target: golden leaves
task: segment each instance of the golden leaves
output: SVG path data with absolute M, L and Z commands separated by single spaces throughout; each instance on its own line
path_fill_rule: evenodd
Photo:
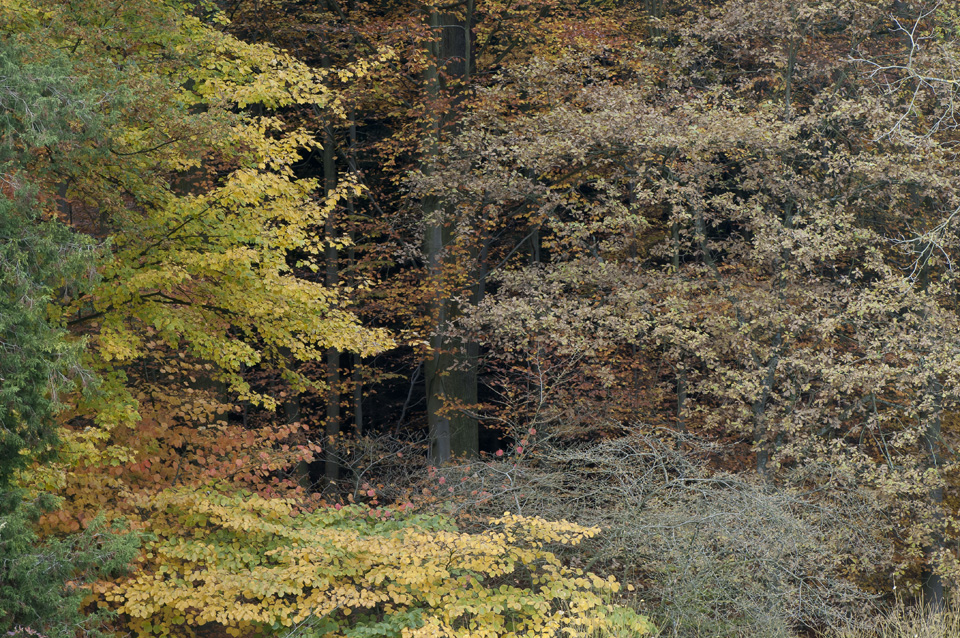
M 158 538 L 151 551 L 157 556 L 153 568 L 119 585 L 107 597 L 116 610 L 151 628 L 143 634 L 162 634 L 183 611 L 191 613 L 192 623 L 217 623 L 231 630 L 288 626 L 312 616 L 335 622 L 337 635 L 368 622 L 378 614 L 416 611 L 423 623 L 402 626 L 404 636 L 557 635 L 565 628 L 597 628 L 606 626 L 609 609 L 603 598 L 619 588 L 615 580 L 566 570 L 555 556 L 539 547 L 538 539 L 571 544 L 598 531 L 563 522 L 556 523 L 507 515 L 485 533 L 467 534 L 456 531 L 441 517 L 398 515 L 388 520 L 375 516 L 365 506 L 303 510 L 290 500 L 182 489 L 165 491 L 150 500 L 151 528 Z M 556 605 L 557 600 L 565 600 L 566 614 Z
M 239 370 L 267 362 L 282 370 L 294 361 L 317 359 L 329 347 L 371 355 L 393 345 L 386 330 L 366 330 L 348 307 L 346 292 L 296 277 L 287 261 L 291 252 L 312 256 L 324 251 L 316 232 L 339 202 L 361 191 L 356 181 L 347 179 L 331 193 L 322 192 L 315 179 L 295 179 L 293 165 L 319 145 L 314 131 L 290 126 L 271 110 L 303 106 L 332 117 L 343 115 L 331 82 L 335 76 L 354 79 L 366 76 L 394 55 L 387 49 L 341 70 L 315 70 L 272 45 L 246 43 L 214 28 L 174 4 L 140 0 L 123 3 L 123 19 L 106 18 L 112 29 L 93 29 L 97 12 L 109 10 L 95 3 L 77 12 L 36 0 L 6 0 L 0 7 L 0 21 L 12 20 L 35 5 L 38 17 L 49 8 L 46 25 L 17 23 L 13 30 L 39 30 L 52 48 L 70 49 L 79 74 L 94 78 L 103 91 L 128 96 L 114 105 L 104 131 L 91 150 L 97 161 L 57 168 L 36 166 L 37 178 L 52 193 L 60 183 L 70 183 L 69 192 L 59 195 L 79 207 L 96 206 L 101 233 L 110 233 L 111 259 L 99 267 L 102 282 L 74 300 L 76 305 L 61 314 L 90 327 L 94 367 L 106 371 L 142 358 L 151 348 L 143 336 L 153 330 L 156 342 L 218 365 L 218 376 L 243 398 L 273 407 L 273 399 L 250 391 Z M 256 116 L 241 110 L 257 104 Z

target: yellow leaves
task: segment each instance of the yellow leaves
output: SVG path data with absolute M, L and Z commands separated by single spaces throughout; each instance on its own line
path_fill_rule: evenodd
M 51 12 L 45 11 L 43 7 L 36 5 L 28 0 L 0 0 L 0 23 L 4 24 L 5 31 L 19 31 L 38 26 L 52 17 Z
M 273 117 L 241 117 L 232 128 L 226 142 L 242 151 L 245 166 L 274 171 L 289 177 L 292 173 L 289 165 L 301 159 L 302 151 L 320 147 L 319 143 L 313 134 L 302 128 L 286 132 L 282 121 Z M 305 179 L 304 184 L 311 185 L 315 183 Z M 312 186 L 306 189 L 311 190 Z
M 99 351 L 104 361 L 112 361 L 123 362 L 132 360 L 139 356 L 141 345 L 141 341 L 139 337 L 118 323 L 107 323 L 102 326 L 98 339 Z
M 311 615 L 334 622 L 341 631 L 371 620 L 360 612 L 388 607 L 398 614 L 418 609 L 423 625 L 402 627 L 404 636 L 476 636 L 481 626 L 491 636 L 531 633 L 554 635 L 564 626 L 603 626 L 607 608 L 601 595 L 612 590 L 616 583 L 590 574 L 577 577 L 556 566 L 558 559 L 542 549 L 508 544 L 504 533 L 464 534 L 440 525 L 442 518 L 376 518 L 364 506 L 299 510 L 293 501 L 181 489 L 165 491 L 148 501 L 152 530 L 159 537 L 153 548 L 157 563 L 151 576 L 142 574 L 122 584 L 108 597 L 117 611 L 150 623 L 156 632 L 168 626 L 175 611 L 192 610 L 198 622 L 215 622 L 225 627 L 287 625 Z M 527 530 L 528 519 L 510 516 L 508 523 L 522 535 L 540 536 L 547 528 L 563 542 L 583 531 L 567 523 L 531 522 L 540 532 Z M 571 600 L 566 617 L 557 614 L 556 600 Z M 532 588 L 520 584 L 533 580 Z
M 241 108 L 254 104 L 261 104 L 270 109 L 299 104 L 315 104 L 321 107 L 330 106 L 335 97 L 324 84 L 322 75 L 303 63 L 268 45 L 246 43 L 224 34 L 211 32 L 210 43 L 214 45 L 197 78 L 196 92 L 206 100 L 213 101 L 220 100 L 236 104 Z
M 348 293 L 296 278 L 287 262 L 291 251 L 306 255 L 323 253 L 316 233 L 339 202 L 363 193 L 356 180 L 347 179 L 332 193 L 321 192 L 316 180 L 296 180 L 292 166 L 318 147 L 316 131 L 291 127 L 268 110 L 303 105 L 326 116 L 342 113 L 333 85 L 364 78 L 394 56 L 389 49 L 337 71 L 315 70 L 273 46 L 243 42 L 182 11 L 179 3 L 133 0 L 123 3 L 124 21 L 104 16 L 111 29 L 91 27 L 104 22 L 94 15 L 103 8 L 91 2 L 73 12 L 40 0 L 0 0 L 0 20 L 17 30 L 27 14 L 55 13 L 43 40 L 50 49 L 73 51 L 78 73 L 89 75 L 105 93 L 129 96 L 116 102 L 93 163 L 58 167 L 51 193 L 61 183 L 70 185 L 65 199 L 95 206 L 101 219 L 110 221 L 112 260 L 101 267 L 102 282 L 70 308 L 93 334 L 94 367 L 102 371 L 127 365 L 152 349 L 143 336 L 154 330 L 158 343 L 220 367 L 216 376 L 243 398 L 272 407 L 275 401 L 250 391 L 239 370 L 266 363 L 282 369 L 295 361 L 317 360 L 328 347 L 372 356 L 393 344 L 386 330 L 366 330 L 347 306 Z M 125 408 L 107 415 L 116 422 L 134 414 Z M 255 104 L 264 115 L 255 117 L 237 110 Z
M 246 43 L 224 34 L 209 29 L 208 36 L 208 55 L 200 65 L 195 92 L 208 102 L 223 101 L 235 104 L 241 108 L 256 104 L 272 109 L 297 105 L 305 105 L 327 109 L 343 118 L 344 113 L 337 96 L 327 85 L 331 75 L 341 82 L 356 81 L 369 75 L 396 55 L 390 48 L 382 48 L 375 57 L 358 61 L 349 67 L 332 70 L 316 69 L 269 45 Z
M 585 538 L 591 538 L 601 532 L 598 527 L 586 528 L 564 520 L 558 521 L 547 521 L 538 517 L 519 517 L 506 511 L 501 518 L 492 520 L 492 523 L 503 526 L 508 538 L 512 538 L 516 535 L 528 542 L 535 543 L 545 542 L 572 545 L 577 545 Z
M 100 307 L 106 307 L 98 350 L 105 361 L 129 362 L 144 353 L 136 331 L 137 324 L 151 326 L 167 344 L 188 351 L 198 359 L 218 362 L 223 377 L 242 398 L 271 407 L 274 403 L 270 398 L 251 393 L 236 371 L 263 362 L 263 351 L 288 352 L 297 360 L 319 359 L 328 347 L 370 355 L 393 345 L 387 331 L 362 329 L 356 317 L 342 307 L 339 291 L 294 277 L 285 260 L 289 250 L 318 253 L 313 229 L 322 225 L 337 202 L 361 190 L 357 182 L 347 179 L 332 193 L 318 201 L 315 180 L 294 180 L 290 167 L 303 149 L 317 146 L 312 136 L 303 129 L 281 134 L 281 123 L 272 117 L 241 119 L 231 130 L 229 144 L 244 149 L 239 158 L 244 165 L 229 173 L 217 187 L 205 193 L 167 197 L 150 218 L 130 227 L 116 242 L 121 248 L 114 263 L 105 272 L 104 283 L 92 294 Z M 259 350 L 249 344 L 263 343 Z

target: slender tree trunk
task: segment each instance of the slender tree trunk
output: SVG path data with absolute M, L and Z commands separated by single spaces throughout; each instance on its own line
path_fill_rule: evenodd
M 787 45 L 787 59 L 783 76 L 784 91 L 783 100 L 784 112 L 783 116 L 785 121 L 789 122 L 792 118 L 792 91 L 796 62 L 801 38 L 795 35 L 791 35 L 790 40 Z M 797 25 L 797 8 L 796 3 L 791 3 L 790 8 L 791 19 L 794 25 L 799 29 L 799 25 Z
M 942 578 L 934 569 L 935 556 L 943 549 L 943 536 L 939 529 L 942 522 L 942 515 L 938 514 L 932 522 L 935 527 L 930 544 L 923 548 L 925 561 L 921 575 L 922 597 L 925 604 L 939 611 L 944 608 L 944 586 Z M 928 393 L 933 396 L 933 412 L 925 416 L 926 426 L 922 442 L 926 468 L 938 470 L 942 463 L 940 452 L 941 434 L 942 383 L 934 376 L 928 388 Z M 942 505 L 944 498 L 943 486 L 930 491 L 928 497 L 935 508 L 939 509 Z
M 662 35 L 662 29 L 660 25 L 660 21 L 664 16 L 664 0 L 644 0 L 644 8 L 648 18 L 648 37 L 652 40 L 658 40 Z
M 772 453 L 781 439 L 778 434 L 774 441 L 769 441 L 766 409 L 776 381 L 776 372 L 784 352 L 784 330 L 781 326 L 774 337 L 773 350 L 763 367 L 766 369 L 762 383 L 760 395 L 752 407 L 754 419 L 754 443 L 757 448 L 756 468 L 759 474 L 766 478 L 770 478 L 768 464 Z M 786 303 L 783 297 L 783 292 L 792 258 L 791 252 L 785 248 L 781 250 L 779 264 L 779 275 L 774 283 L 780 291 L 780 300 L 781 306 Z M 784 207 L 783 228 L 789 230 L 793 228 L 794 200 L 788 199 Z M 759 356 L 755 352 L 754 357 L 757 367 L 761 368 Z
M 301 412 L 301 404 L 299 394 L 294 393 L 285 400 L 282 405 L 285 423 L 292 424 L 300 420 Z M 312 482 L 310 468 L 311 463 L 301 460 L 296 465 L 293 469 L 294 477 L 297 483 L 305 489 L 309 490 L 312 486 Z
M 364 433 L 363 406 L 363 394 L 362 356 L 356 352 L 352 357 L 352 377 L 354 428 L 357 437 L 362 437 Z M 346 203 L 347 215 L 350 225 L 349 237 L 350 241 L 347 258 L 348 266 L 354 274 L 352 282 L 355 286 L 360 279 L 357 271 L 358 267 L 354 243 L 356 235 L 353 225 L 356 221 L 354 200 L 351 196 Z M 352 166 L 356 166 L 357 148 L 356 113 L 355 108 L 350 108 L 350 122 L 348 138 L 348 163 Z
M 358 354 L 354 354 L 352 364 L 353 405 L 354 411 L 354 422 L 355 432 L 357 437 L 362 437 L 364 433 L 363 392 L 362 356 Z
M 677 427 L 680 432 L 687 432 L 686 423 L 685 419 L 687 394 L 687 373 L 685 367 L 677 372 Z M 681 361 L 678 365 L 684 365 Z
M 941 509 L 944 498 L 944 490 L 942 486 L 929 491 L 928 498 L 937 512 L 932 523 L 934 529 L 930 543 L 923 548 L 925 561 L 921 576 L 921 591 L 923 602 L 932 608 L 942 612 L 944 606 L 944 586 L 942 577 L 934 570 L 934 564 L 937 554 L 944 549 L 944 538 L 939 528 L 943 523 Z M 925 428 L 921 445 L 925 468 L 938 471 L 942 464 L 942 458 L 940 454 L 942 427 L 943 384 L 934 372 L 930 372 L 931 376 L 927 389 L 927 394 L 932 400 L 931 412 L 920 416 L 925 420 Z M 930 285 L 929 264 L 925 264 L 920 273 L 920 285 L 925 291 Z
M 757 448 L 756 467 L 758 474 L 764 477 L 768 476 L 768 466 L 771 450 L 771 446 L 767 438 L 767 419 L 766 410 L 776 377 L 776 372 L 779 362 L 779 354 L 773 354 L 766 364 L 766 371 L 763 381 L 761 394 L 752 406 L 754 421 L 754 443 Z M 782 341 L 782 334 L 778 333 L 776 340 L 776 349 L 778 352 Z
M 339 479 L 338 439 L 341 427 L 340 400 L 340 351 L 332 347 L 326 351 L 325 357 L 328 392 L 325 414 L 325 436 L 326 440 L 325 475 L 328 483 Z M 323 151 L 323 165 L 325 190 L 328 196 L 335 190 L 337 181 L 337 171 L 335 161 L 335 139 L 332 125 L 328 124 L 325 128 Z M 339 284 L 339 257 L 337 247 L 328 244 L 325 249 L 325 285 L 332 288 Z M 325 238 L 331 242 L 336 238 L 335 217 L 331 211 L 325 223 Z

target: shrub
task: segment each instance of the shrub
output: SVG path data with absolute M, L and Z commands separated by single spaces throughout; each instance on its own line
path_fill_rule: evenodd
M 620 438 L 589 444 L 552 447 L 541 441 L 532 453 L 439 468 L 424 480 L 423 491 L 446 500 L 464 520 L 507 509 L 550 519 L 566 516 L 580 525 L 603 527 L 604 535 L 589 539 L 587 547 L 563 556 L 573 564 L 638 582 L 651 606 L 650 616 L 669 636 L 788 636 L 799 629 L 824 630 L 858 622 L 872 613 L 872 596 L 854 584 L 853 577 L 869 574 L 890 564 L 890 550 L 876 532 L 876 511 L 868 493 L 851 487 L 814 498 L 800 491 L 760 484 L 745 477 L 711 472 L 705 460 L 715 451 L 690 436 L 665 430 L 648 433 L 636 432 Z
M 118 575 L 135 556 L 140 540 L 136 534 L 125 534 L 107 525 L 102 518 L 95 519 L 84 531 L 64 537 L 38 541 L 31 522 L 47 504 L 40 502 L 25 503 L 10 513 L 0 516 L 0 636 L 7 632 L 15 636 L 31 636 L 40 631 L 47 638 L 73 638 L 79 629 L 91 636 L 101 620 L 100 615 L 85 616 L 80 613 L 81 603 L 90 590 L 88 586 L 98 578 Z
M 960 635 L 960 599 L 954 596 L 942 611 L 937 611 L 929 607 L 921 606 L 908 606 L 901 599 L 887 614 L 877 617 L 870 626 L 840 631 L 835 634 L 836 638 L 954 638 Z
M 268 499 L 247 493 L 180 489 L 165 491 L 144 504 L 157 541 L 147 549 L 148 568 L 129 580 L 104 591 L 105 601 L 123 615 L 140 635 L 190 635 L 201 625 L 219 626 L 232 636 L 256 636 L 299 626 L 301 636 L 395 637 L 559 635 L 628 626 L 636 637 L 651 633 L 654 627 L 643 617 L 628 614 L 605 601 L 620 588 L 615 579 L 566 568 L 548 548 L 552 544 L 574 545 L 598 533 L 599 529 L 505 514 L 483 533 L 463 533 L 446 517 L 411 514 L 405 508 L 375 509 L 360 505 L 305 508 L 288 499 Z

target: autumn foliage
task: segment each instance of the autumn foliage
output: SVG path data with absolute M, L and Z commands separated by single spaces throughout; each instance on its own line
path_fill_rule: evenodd
M 565 635 L 614 627 L 644 636 L 654 629 L 645 619 L 607 604 L 608 596 L 619 590 L 617 581 L 566 568 L 547 548 L 555 544 L 574 546 L 600 530 L 506 514 L 481 533 L 462 533 L 446 517 L 410 514 L 403 508 L 372 508 L 360 505 L 305 508 L 288 499 L 266 499 L 250 494 L 184 489 L 166 491 L 143 503 L 157 540 L 149 546 L 139 575 L 103 591 L 103 600 L 129 620 L 129 626 L 141 635 L 190 635 L 191 628 L 214 624 L 235 636 L 259 635 L 268 631 L 306 624 L 316 635 L 463 636 Z
M 860 624 L 896 589 L 938 606 L 960 578 L 957 419 L 960 409 L 956 142 L 960 18 L 951 3 L 921 0 L 509 1 L 106 0 L 99 2 L 0 0 L 0 518 L 0 555 L 42 556 L 46 548 L 72 548 L 52 590 L 31 574 L 39 632 L 84 610 L 110 631 L 148 636 L 596 636 L 653 634 L 655 624 L 675 636 L 812 634 Z M 29 604 L 0 606 L 0 628 L 19 626 Z M 85 569 L 101 549 L 108 571 Z M 142 543 L 129 575 L 119 566 Z

